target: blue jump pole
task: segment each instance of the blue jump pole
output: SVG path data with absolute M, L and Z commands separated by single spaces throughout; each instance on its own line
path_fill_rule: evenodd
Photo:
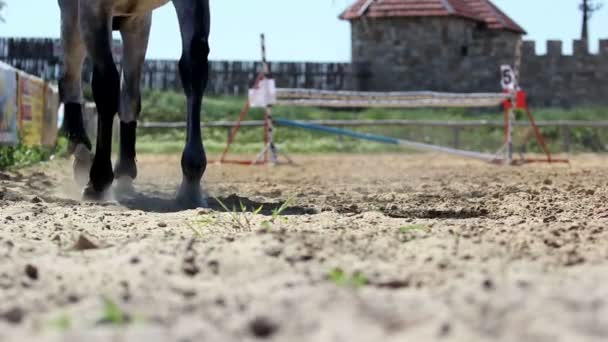
M 314 124 L 291 120 L 276 118 L 278 119 L 273 120 L 279 125 L 306 129 L 310 130 L 323 132 L 340 135 L 349 136 L 358 139 L 367 140 L 382 143 L 388 144 L 399 145 L 399 139 L 397 139 L 380 135 L 361 133 L 348 130 Z
M 346 136 L 358 139 L 372 141 L 387 144 L 397 145 L 414 149 L 428 151 L 438 152 L 457 155 L 467 157 L 489 161 L 495 161 L 500 160 L 495 155 L 471 151 L 462 150 L 434 145 L 393 138 L 381 135 L 363 133 L 342 129 L 314 124 L 299 121 L 277 118 L 274 119 L 276 124 L 290 127 L 299 128 L 322 132 Z

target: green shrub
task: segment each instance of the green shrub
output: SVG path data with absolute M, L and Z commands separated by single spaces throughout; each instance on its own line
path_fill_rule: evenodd
M 40 147 L 12 146 L 0 146 L 0 170 L 16 167 L 16 168 L 28 166 L 39 162 L 48 160 L 53 156 L 63 156 L 67 154 L 67 140 L 63 138 L 59 138 L 56 148 Z

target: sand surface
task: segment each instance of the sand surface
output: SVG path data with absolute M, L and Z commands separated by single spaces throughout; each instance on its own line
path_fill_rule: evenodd
M 295 156 L 299 166 L 261 167 L 210 165 L 205 178 L 211 209 L 179 211 L 172 199 L 180 181 L 179 156 L 140 156 L 136 195 L 106 204 L 80 202 L 77 188 L 71 183 L 71 162 L 59 160 L 16 172 L 0 172 L 0 341 L 241 341 L 246 340 L 315 341 L 608 341 L 608 157 L 577 156 L 571 165 L 504 167 L 436 155 L 417 155 L 373 155 Z M 260 214 L 227 213 L 213 196 L 230 208 L 243 205 L 252 210 L 262 207 Z M 271 214 L 290 198 L 287 208 L 278 215 Z

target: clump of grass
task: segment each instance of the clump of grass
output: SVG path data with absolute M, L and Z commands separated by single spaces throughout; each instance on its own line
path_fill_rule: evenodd
M 197 238 L 201 239 L 204 237 L 203 234 L 199 228 L 195 226 L 191 223 L 190 222 L 186 222 L 187 227 L 192 231 Z M 198 225 L 202 225 L 203 223 L 200 221 L 199 221 L 194 222 Z
M 72 325 L 72 322 L 70 317 L 66 314 L 65 314 L 50 322 L 50 326 L 57 328 L 58 330 L 65 331 L 70 329 Z
M 222 221 L 214 217 L 210 218 L 206 216 L 200 219 L 186 222 L 187 227 L 192 231 L 197 238 L 202 238 L 203 234 L 200 228 L 215 224 L 228 224 L 239 229 L 249 231 L 253 230 L 254 226 L 253 218 L 260 214 L 264 209 L 264 204 L 254 209 L 248 207 L 240 199 L 238 203 L 238 209 L 234 204 L 231 210 L 227 204 L 217 197 L 213 197 L 223 211 L 228 214 L 228 221 Z M 277 208 L 274 208 L 271 212 L 271 218 L 263 221 L 260 225 L 262 229 L 269 231 L 277 224 L 288 219 L 282 216 L 294 201 L 295 196 L 291 196 Z
M 423 231 L 429 229 L 426 226 L 418 224 L 412 224 L 414 225 L 409 225 L 400 227 L 399 230 L 400 233 L 405 234 L 415 231 Z
M 231 211 L 225 203 L 218 198 L 214 197 L 214 198 L 220 205 L 225 212 L 229 214 L 232 225 L 243 230 L 252 230 L 252 217 L 259 214 L 263 209 L 263 205 L 261 205 L 256 209 L 249 213 L 247 206 L 243 204 L 241 200 L 239 200 L 239 210 L 234 205 Z
M 330 281 L 337 285 L 342 287 L 346 287 L 359 288 L 365 286 L 368 282 L 367 278 L 360 272 L 355 272 L 350 276 L 344 272 L 341 268 L 335 268 L 329 272 L 327 276 Z
M 281 216 L 288 207 L 294 202 L 295 196 L 291 196 L 278 208 L 276 208 L 272 210 L 272 216 L 270 220 L 266 220 L 261 223 L 261 227 L 264 229 L 268 231 L 272 229 L 276 223 L 281 221 L 280 220 Z M 283 217 L 283 220 L 287 220 L 287 218 Z
M 423 225 L 419 224 L 411 224 L 413 225 L 408 225 L 400 227 L 398 230 L 398 234 L 397 238 L 402 242 L 408 242 L 412 240 L 416 239 L 417 235 L 416 232 L 420 232 L 427 231 L 429 228 Z
M 100 318 L 100 323 L 108 324 L 113 325 L 119 326 L 123 326 L 131 322 L 131 319 L 129 315 L 119 307 L 116 303 L 109 299 L 104 297 L 103 300 L 103 315 L 101 319 Z
M 202 239 L 204 236 L 201 229 L 210 225 L 214 225 L 217 221 L 215 217 L 207 215 L 206 215 L 201 218 L 192 221 L 186 222 L 187 227 L 193 232 L 196 238 Z

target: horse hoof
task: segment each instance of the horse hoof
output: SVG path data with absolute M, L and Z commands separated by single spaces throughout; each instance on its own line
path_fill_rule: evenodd
M 135 159 L 126 159 L 120 158 L 114 170 L 114 173 L 117 178 L 129 178 L 133 179 L 137 178 L 137 167 Z
M 108 191 L 104 190 L 100 191 L 95 189 L 96 188 L 90 183 L 84 188 L 82 196 L 85 201 L 98 202 L 103 202 L 111 200 L 111 196 L 110 196 Z
M 133 183 L 134 182 L 133 178 L 126 176 L 116 178 L 114 188 L 114 193 L 117 198 L 126 198 L 133 197 L 136 193 Z
M 177 201 L 181 208 L 182 207 L 187 209 L 208 208 L 208 203 L 205 195 L 204 197 L 201 187 L 197 183 L 197 185 L 182 184 L 178 193 L 177 197 Z
M 74 157 L 73 166 L 74 178 L 77 184 L 82 187 L 88 184 L 91 167 L 93 163 L 94 156 L 88 148 L 83 144 L 78 144 L 74 149 L 73 153 Z

